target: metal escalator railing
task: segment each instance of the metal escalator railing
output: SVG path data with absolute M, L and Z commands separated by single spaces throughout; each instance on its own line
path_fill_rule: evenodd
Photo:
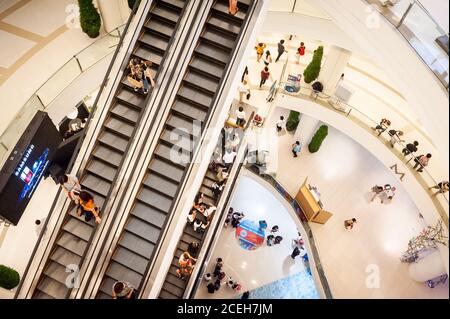
M 173 217 L 173 212 L 186 185 L 185 181 L 192 169 L 192 164 L 171 162 L 170 151 L 176 141 L 185 140 L 188 146 L 180 150 L 186 159 L 192 160 L 200 147 L 200 143 L 192 143 L 202 138 L 211 120 L 211 115 L 217 107 L 217 98 L 223 93 L 223 86 L 229 75 L 225 72 L 234 61 L 232 55 L 241 38 L 242 28 L 246 20 L 245 13 L 250 6 L 250 1 L 242 3 L 241 14 L 236 17 L 228 16 L 227 1 L 217 0 L 213 5 L 191 57 L 188 68 L 177 93 L 175 101 L 171 108 L 145 176 L 125 226 L 107 268 L 97 298 L 110 298 L 112 283 L 117 280 L 128 280 L 141 292 L 146 290 L 145 278 L 150 274 L 165 238 L 167 229 Z M 197 119 L 202 123 L 199 131 L 194 131 L 193 124 Z
M 137 1 L 131 13 L 125 26 L 116 49 L 101 85 L 92 109 L 85 126 L 83 134 L 80 138 L 71 161 L 70 162 L 67 170 L 70 171 L 74 167 L 75 161 L 85 140 L 86 134 L 91 126 L 92 120 L 97 110 L 99 100 L 102 95 L 104 90 L 107 85 L 111 71 L 115 63 L 115 61 L 120 51 L 132 20 L 136 13 L 140 3 Z M 17 299 L 21 292 L 25 280 L 28 276 L 29 271 L 38 249 L 42 242 L 43 238 L 46 233 L 43 231 L 39 236 L 30 258 L 15 294 L 15 299 Z M 47 229 L 49 222 L 53 216 L 54 212 L 62 193 L 62 189 L 59 189 L 53 202 L 43 227 L 44 230 Z M 49 237 L 53 237 L 56 228 L 55 227 Z M 81 168 L 77 171 L 76 175 L 80 175 Z M 49 241 L 44 249 L 46 251 L 50 242 Z M 97 128 L 101 123 L 97 122 L 95 127 Z M 30 291 L 28 290 L 24 296 L 28 296 Z M 83 156 L 83 160 L 87 157 L 86 152 Z M 63 206 L 64 208 L 68 200 L 66 199 Z M 43 255 L 39 263 L 41 264 L 43 257 Z M 34 281 L 34 277 L 32 281 Z

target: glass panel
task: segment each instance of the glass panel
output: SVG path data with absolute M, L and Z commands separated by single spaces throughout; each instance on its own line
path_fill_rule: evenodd
M 270 3 L 269 7 L 269 11 L 289 12 L 292 12 L 294 5 L 295 0 L 272 0 Z
M 115 51 L 120 40 L 120 36 L 122 33 L 124 27 L 123 26 L 118 30 L 114 30 L 109 34 L 99 39 L 86 49 L 79 53 L 76 57 L 77 57 L 83 71 L 85 71 L 99 61 L 109 54 Z
M 44 105 L 47 106 L 64 90 L 67 86 L 81 74 L 81 71 L 77 62 L 73 57 L 69 62 L 68 62 L 55 73 L 36 93 L 39 97 Z
M 428 14 L 428 13 L 416 4 L 414 4 L 406 16 L 399 30 L 405 37 L 414 49 L 421 57 L 424 61 L 443 83 L 448 83 L 449 79 L 449 67 L 448 54 L 437 44 L 436 39 L 443 35 L 443 31 L 439 27 Z
M 25 129 L 32 119 L 38 110 L 43 110 L 44 108 L 36 95 L 33 95 L 28 101 L 21 109 L 0 138 L 0 143 L 2 151 L 2 155 L 7 155 L 12 147 L 15 145 Z M 6 148 L 7 149 L 4 153 L 2 150 Z M 0 159 L 4 160 L 3 156 Z M 2 160 L 0 163 L 4 163 Z

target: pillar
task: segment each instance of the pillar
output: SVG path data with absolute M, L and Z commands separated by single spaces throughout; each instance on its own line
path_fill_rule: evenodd
M 97 0 L 99 12 L 101 13 L 103 26 L 106 32 L 110 32 L 116 28 L 126 23 L 129 17 L 131 10 L 129 9 L 127 0 Z
M 323 84 L 324 88 L 324 93 L 329 95 L 333 95 L 338 84 L 341 76 L 345 71 L 352 53 L 345 49 L 332 45 L 326 55 L 322 65 L 318 80 Z
M 321 123 L 320 121 L 312 117 L 308 116 L 304 114 L 300 114 L 300 121 L 296 131 L 294 135 L 294 141 L 292 142 L 299 141 L 303 144 L 303 148 L 307 147 L 311 140 L 314 135 L 318 129 L 320 127 Z
M 410 264 L 409 269 L 409 273 L 410 277 L 416 281 L 420 282 L 424 282 L 428 280 L 433 279 L 442 275 L 446 273 L 446 270 L 439 251 L 436 251 L 419 260 L 415 263 Z

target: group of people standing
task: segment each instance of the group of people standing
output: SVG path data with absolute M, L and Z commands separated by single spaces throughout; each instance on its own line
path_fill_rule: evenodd
M 130 73 L 127 78 L 129 82 L 133 85 L 134 90 L 137 92 L 140 90 L 142 90 L 144 94 L 147 94 L 149 90 L 149 86 L 155 87 L 155 82 L 151 73 L 151 68 L 153 63 L 149 61 L 145 61 L 138 58 L 133 58 L 130 62 L 128 67 L 130 71 Z
M 176 271 L 179 278 L 184 279 L 188 277 L 192 274 L 197 259 L 192 256 L 194 255 L 195 257 L 198 253 L 199 247 L 199 243 L 197 242 L 191 242 L 188 246 L 187 250 L 183 252 L 180 256 L 178 260 L 178 267 L 177 271 Z
M 242 288 L 241 284 L 234 280 L 229 276 L 227 276 L 223 270 L 224 263 L 221 257 L 217 258 L 213 273 L 209 273 L 205 274 L 204 279 L 207 285 L 207 289 L 208 293 L 213 294 L 221 288 L 221 286 L 226 285 L 231 289 L 237 292 L 240 292 Z

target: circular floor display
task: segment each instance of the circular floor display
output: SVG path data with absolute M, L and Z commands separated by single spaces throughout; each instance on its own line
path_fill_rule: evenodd
M 236 236 L 239 241 L 241 247 L 247 250 L 254 250 L 260 247 L 264 244 L 265 238 L 265 233 L 264 229 L 261 229 L 258 224 L 250 220 L 243 220 L 236 229 Z

